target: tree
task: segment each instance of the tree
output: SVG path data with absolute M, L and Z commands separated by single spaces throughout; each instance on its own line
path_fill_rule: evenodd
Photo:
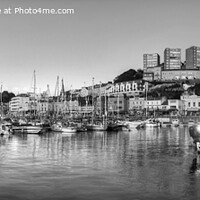
M 14 96 L 15 98 L 15 94 L 11 92 L 10 94 L 8 91 L 3 91 L 2 95 L 2 99 L 3 103 L 8 103 Z
M 139 69 L 137 71 L 133 69 L 129 69 L 128 71 L 124 72 L 118 76 L 114 79 L 114 83 L 116 83 L 130 81 L 141 79 L 143 78 L 143 70 Z
M 194 90 L 196 95 L 199 96 L 200 96 L 200 83 L 196 84 L 195 83 Z

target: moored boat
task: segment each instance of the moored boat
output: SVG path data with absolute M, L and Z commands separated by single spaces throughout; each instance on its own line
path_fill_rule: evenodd
M 51 127 L 51 130 L 55 132 L 68 133 L 73 133 L 77 132 L 77 127 L 63 124 L 62 122 L 58 122 L 54 123 Z
M 137 121 L 125 121 L 125 123 L 131 131 L 131 129 L 135 129 L 142 128 L 144 125 L 144 121 L 139 120 Z
M 163 127 L 171 127 L 172 123 L 170 122 L 162 122 L 161 125 Z
M 34 134 L 38 134 L 42 133 L 42 127 L 40 126 L 38 126 L 30 124 L 20 124 L 16 125 L 13 125 L 12 128 L 13 133 L 21 133 Z
M 66 126 L 62 127 L 62 134 L 69 133 L 76 133 L 77 132 L 77 128 L 75 127 L 64 127 Z
M 128 125 L 122 122 L 118 121 L 116 122 L 110 122 L 108 125 L 107 130 L 110 131 L 125 131 L 130 130 Z
M 154 119 L 150 119 L 145 122 L 145 127 L 148 128 L 157 128 L 161 126 L 160 122 L 158 120 Z
M 60 122 L 56 122 L 52 124 L 51 127 L 51 131 L 56 132 L 62 132 L 62 123 Z
M 76 133 L 77 132 L 77 128 L 75 127 L 62 127 L 62 134 L 71 133 Z
M 77 132 L 86 132 L 87 130 L 88 129 L 84 126 L 79 126 L 81 127 L 77 127 Z
M 180 122 L 179 119 L 175 118 L 171 120 L 171 125 L 175 127 L 179 126 Z
M 0 135 L 7 135 L 11 134 L 10 127 L 6 126 L 6 125 L 1 123 L 0 126 Z
M 107 125 L 105 125 L 101 123 L 99 124 L 88 124 L 86 127 L 88 131 L 106 131 L 107 129 Z

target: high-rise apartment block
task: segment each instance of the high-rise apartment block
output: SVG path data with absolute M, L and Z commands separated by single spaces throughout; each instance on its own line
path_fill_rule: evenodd
M 186 50 L 186 69 L 196 69 L 200 68 L 200 47 L 194 46 L 191 47 L 187 49 Z
M 151 71 L 151 69 L 160 64 L 160 58 L 159 54 L 155 53 L 151 54 L 144 54 L 143 57 L 143 68 L 144 72 Z
M 168 70 L 169 69 L 181 69 L 181 49 L 179 48 L 166 48 L 164 51 L 164 69 Z

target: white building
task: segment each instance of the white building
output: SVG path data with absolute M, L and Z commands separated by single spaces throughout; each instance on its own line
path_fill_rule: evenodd
M 17 97 L 13 97 L 9 103 L 9 110 L 11 113 L 24 112 L 28 111 L 29 109 L 29 101 L 30 101 L 29 97 L 15 96 Z
M 181 99 L 184 103 L 184 109 L 186 112 L 189 111 L 196 111 L 200 110 L 200 96 L 194 95 L 183 95 L 182 94 Z
M 148 99 L 147 97 L 147 101 L 146 99 L 144 103 L 144 108 L 148 110 L 154 110 L 163 109 L 162 103 L 163 104 L 166 100 L 167 99 L 162 97 L 160 98 Z
M 178 109 L 176 110 L 182 111 L 184 107 L 184 102 L 182 100 L 174 99 L 169 99 L 168 102 L 168 109 Z
M 37 112 L 41 114 L 44 114 L 48 112 L 53 110 L 53 102 L 43 101 L 45 100 L 41 101 L 38 101 L 37 104 Z
M 135 98 L 130 98 L 129 101 L 129 111 L 137 109 L 135 110 L 143 110 L 144 108 L 144 101 L 145 103 L 144 98 L 134 97 Z
M 110 91 L 109 89 L 110 94 L 119 94 L 117 93 L 125 94 L 129 94 L 138 95 L 144 92 L 145 91 L 144 82 L 141 80 L 137 80 L 139 81 L 129 81 L 125 82 L 115 83 L 111 86 Z
M 196 69 L 181 69 L 177 70 L 165 70 L 161 72 L 162 76 L 161 74 L 162 80 L 178 80 L 182 79 L 180 80 L 193 79 L 199 79 L 200 77 L 200 70 Z

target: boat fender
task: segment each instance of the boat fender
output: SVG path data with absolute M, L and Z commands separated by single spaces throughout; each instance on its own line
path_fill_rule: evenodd
M 196 127 L 191 126 L 189 129 L 190 137 L 194 138 L 193 139 L 193 141 L 196 145 L 197 142 L 200 142 L 200 134 L 196 129 Z
M 200 142 L 196 142 L 196 149 L 198 153 L 199 155 L 200 153 Z

